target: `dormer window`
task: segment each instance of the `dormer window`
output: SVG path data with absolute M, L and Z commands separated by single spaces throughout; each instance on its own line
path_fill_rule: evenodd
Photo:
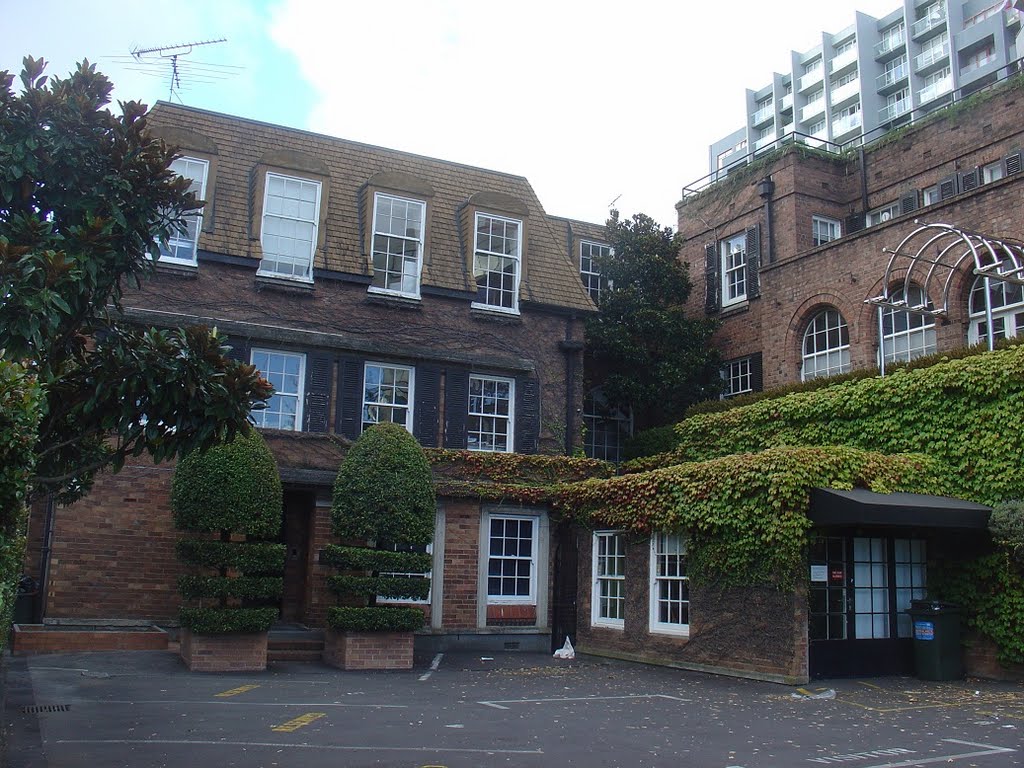
M 399 197 L 378 192 L 374 197 L 372 246 L 373 279 L 370 290 L 418 298 L 420 293 L 420 279 L 424 241 L 424 225 L 426 214 L 426 205 L 423 201 Z
M 185 214 L 183 227 L 171 233 L 166 244 L 160 246 L 160 261 L 180 264 L 195 265 L 197 261 L 196 255 L 199 234 L 202 228 L 202 209 L 198 209 Z M 180 157 L 173 161 L 169 168 L 176 174 L 190 180 L 189 192 L 194 194 L 198 200 L 205 200 L 206 186 L 209 163 L 205 160 L 192 157 Z
M 262 275 L 312 282 L 313 255 L 317 244 L 321 189 L 321 182 L 267 172 L 261 224 L 262 258 L 258 272 Z
M 475 217 L 473 270 L 477 288 L 477 298 L 473 307 L 518 314 L 519 310 L 518 301 L 519 285 L 521 277 L 521 243 L 522 221 L 483 213 L 477 213 Z

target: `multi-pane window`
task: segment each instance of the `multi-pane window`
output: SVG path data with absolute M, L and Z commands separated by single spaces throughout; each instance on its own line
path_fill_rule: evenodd
M 934 185 L 926 188 L 922 191 L 922 205 L 926 206 L 934 204 L 940 201 L 940 191 L 938 185 Z
M 474 306 L 510 312 L 518 312 L 518 297 L 521 261 L 521 243 L 522 225 L 520 221 L 477 212 L 475 219 L 474 274 L 477 286 L 477 296 Z
M 625 591 L 625 538 L 620 531 L 596 531 L 593 540 L 593 581 L 592 604 L 592 624 L 596 626 L 608 626 L 618 628 L 624 627 Z
M 825 120 L 819 120 L 808 127 L 808 132 L 810 136 L 820 137 L 825 134 L 826 128 Z
M 886 540 L 882 538 L 855 537 L 853 548 L 855 631 L 856 639 L 882 639 L 890 637 L 889 574 Z
M 321 186 L 319 182 L 267 173 L 261 232 L 262 257 L 260 273 L 307 281 L 312 279 L 312 261 L 317 239 Z
M 848 326 L 842 315 L 836 309 L 825 309 L 813 317 L 804 334 L 802 349 L 802 380 L 806 381 L 817 377 L 830 376 L 848 372 L 851 368 Z
M 469 381 L 469 403 L 467 427 L 467 446 L 469 450 L 497 452 L 511 452 L 513 448 L 514 388 L 514 380 L 505 378 L 471 375 Z
M 725 306 L 746 300 L 746 268 L 747 264 L 746 239 L 744 234 L 740 234 L 721 242 L 722 305 Z
M 982 175 L 983 183 L 988 184 L 999 180 L 1004 177 L 1004 168 L 1001 160 L 982 166 Z
M 997 340 L 1024 334 L 1024 286 L 995 279 L 988 278 L 988 295 L 992 313 L 993 336 Z M 969 300 L 970 323 L 969 342 L 973 344 L 987 343 L 989 334 L 986 316 L 986 279 L 982 276 L 978 276 L 973 283 Z M 1011 268 L 1011 264 L 1006 262 L 1004 269 Z
M 678 534 L 657 533 L 652 536 L 651 549 L 650 628 L 652 632 L 664 632 L 687 633 L 689 628 L 689 582 L 687 574 L 685 540 Z
M 285 430 L 300 430 L 304 380 L 305 355 L 268 350 L 253 349 L 251 353 L 251 363 L 274 388 L 275 392 L 265 408 L 251 412 L 251 417 L 256 425 L 260 427 Z
M 202 208 L 185 214 L 183 228 L 170 233 L 166 246 L 160 245 L 160 260 L 192 264 L 196 264 L 196 257 L 198 237 L 202 227 Z M 170 169 L 179 176 L 191 180 L 188 191 L 194 194 L 197 200 L 205 199 L 208 167 L 207 161 L 189 157 L 181 157 L 172 162 Z
M 891 204 L 878 208 L 868 213 L 866 219 L 867 226 L 875 226 L 888 221 L 900 215 L 900 207 L 898 201 Z
M 819 56 L 803 65 L 803 74 L 806 75 L 820 71 L 823 65 L 822 58 Z
M 840 88 L 857 80 L 858 78 L 858 74 L 857 70 L 852 71 L 852 72 L 845 74 L 833 81 L 832 86 L 833 90 Z
M 376 193 L 374 205 L 374 225 L 372 242 L 373 280 L 370 288 L 410 296 L 418 296 L 423 246 L 425 211 L 425 202 L 380 193 Z
M 433 544 L 421 545 L 406 545 L 392 544 L 389 550 L 399 552 L 432 554 Z M 393 598 L 377 595 L 376 603 L 405 603 L 428 604 L 430 600 L 430 593 L 424 598 L 411 598 L 405 597 Z M 381 572 L 380 576 L 416 579 L 426 578 L 431 579 L 432 571 L 424 572 Z
M 606 282 L 600 274 L 599 265 L 600 260 L 609 258 L 612 249 L 609 245 L 585 241 L 580 246 L 580 275 L 586 290 L 595 303 L 599 301 L 601 290 L 607 287 Z
M 410 367 L 371 363 L 364 365 L 364 378 L 362 412 L 362 430 L 374 424 L 390 422 L 399 424 L 408 430 L 412 430 L 411 409 L 414 371 Z
M 839 238 L 841 234 L 841 225 L 839 221 L 834 219 L 818 216 L 812 216 L 812 240 L 814 246 L 819 246 Z
M 751 359 L 747 357 L 726 363 L 722 368 L 723 390 L 723 397 L 727 398 L 753 391 L 753 381 L 751 367 Z
M 492 515 L 489 519 L 489 531 L 487 577 L 487 593 L 489 602 L 494 603 L 532 602 L 535 597 L 535 568 L 534 563 L 537 547 L 537 519 L 532 517 Z
M 933 316 L 885 307 L 882 316 L 884 359 L 886 364 L 897 362 L 907 362 L 917 357 L 934 353 L 937 347 L 935 322 Z M 931 304 L 924 295 L 923 291 L 918 285 L 912 285 L 906 297 L 908 306 L 931 308 Z M 892 294 L 891 298 L 894 303 L 904 300 L 904 290 L 900 288 Z
M 847 615 L 846 554 L 845 550 L 846 540 L 842 537 L 815 536 L 810 542 L 809 555 L 811 574 L 809 589 L 809 636 L 811 640 L 843 640 L 848 638 Z
M 585 427 L 584 444 L 584 452 L 588 457 L 615 462 L 621 461 L 623 444 L 632 433 L 632 419 L 619 409 L 609 405 L 600 389 L 594 389 L 584 398 L 583 423 Z

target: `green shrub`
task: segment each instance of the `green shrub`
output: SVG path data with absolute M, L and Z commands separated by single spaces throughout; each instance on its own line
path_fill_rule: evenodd
M 182 627 L 201 635 L 211 635 L 241 632 L 249 633 L 268 631 L 278 616 L 278 609 L 265 607 L 255 608 L 183 607 L 179 615 Z
M 995 542 L 1001 546 L 1006 548 L 1014 561 L 1020 565 L 1024 565 L 1024 501 L 1017 500 L 1003 502 L 994 506 L 989 521 L 989 529 Z
M 432 556 L 426 553 L 412 552 L 399 552 L 387 550 L 379 550 L 357 547 L 344 547 L 336 545 L 327 545 L 321 550 L 320 563 L 343 570 L 412 573 L 425 573 L 432 569 Z
M 185 575 L 178 578 L 178 589 L 184 598 L 212 598 L 269 599 L 279 597 L 283 590 L 283 577 L 229 577 Z
M 327 621 L 329 627 L 337 631 L 370 632 L 410 632 L 421 628 L 425 622 L 424 612 L 419 609 L 411 607 L 390 606 L 388 607 L 333 607 L 328 610 Z
M 672 451 L 676 447 L 677 441 L 674 425 L 666 425 L 645 430 L 637 433 L 625 441 L 623 448 L 623 459 L 627 460 L 651 456 Z
M 246 575 L 282 573 L 285 565 L 286 553 L 286 545 L 270 542 L 228 542 L 194 539 L 181 539 L 176 544 L 177 557 L 187 565 L 235 569 Z
M 332 592 L 368 598 L 376 597 L 399 600 L 427 600 L 430 590 L 430 579 L 421 577 L 397 576 L 364 576 L 336 575 L 328 578 L 328 587 Z

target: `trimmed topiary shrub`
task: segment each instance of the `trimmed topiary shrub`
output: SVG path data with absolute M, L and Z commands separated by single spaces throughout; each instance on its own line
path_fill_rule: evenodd
M 245 605 L 249 602 L 263 603 L 280 598 L 283 588 L 285 545 L 266 541 L 232 541 L 239 533 L 256 539 L 276 536 L 282 524 L 283 492 L 276 463 L 261 435 L 254 429 L 247 436 L 239 435 L 231 442 L 215 446 L 203 453 L 191 453 L 179 462 L 172 482 L 171 501 L 176 527 L 191 532 L 193 537 L 179 541 L 176 550 L 182 561 L 201 570 L 199 574 L 180 577 L 178 586 L 183 598 L 198 601 L 198 605 L 183 607 L 180 614 L 181 625 L 198 634 L 267 631 L 278 615 L 277 607 Z M 215 533 L 219 540 L 205 538 Z
M 332 511 L 333 531 L 340 538 L 366 542 L 366 547 L 326 547 L 322 554 L 322 561 L 334 565 L 345 573 L 329 579 L 328 586 L 348 605 L 328 611 L 328 625 L 337 631 L 380 632 L 414 631 L 423 625 L 425 615 L 417 608 L 377 605 L 377 597 L 400 600 L 423 600 L 429 595 L 429 578 L 397 574 L 420 574 L 430 569 L 430 556 L 405 549 L 429 544 L 433 539 L 436 499 L 430 466 L 415 437 L 396 424 L 382 423 L 367 429 L 353 445 L 340 466 L 334 488 Z

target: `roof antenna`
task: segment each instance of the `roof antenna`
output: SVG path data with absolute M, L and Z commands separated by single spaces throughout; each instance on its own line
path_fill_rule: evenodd
M 177 93 L 178 103 L 183 103 L 180 96 L 181 84 L 181 68 L 178 60 L 179 56 L 185 56 L 191 53 L 194 48 L 226 42 L 226 38 L 215 39 L 191 42 L 173 45 L 159 46 L 147 48 L 133 48 L 130 52 L 135 61 L 141 63 L 145 54 L 156 54 L 165 59 L 170 59 L 170 84 L 168 100 L 173 100 Z
M 617 201 L 621 198 L 622 194 L 621 193 L 613 199 L 608 205 L 609 209 L 613 209 Z

